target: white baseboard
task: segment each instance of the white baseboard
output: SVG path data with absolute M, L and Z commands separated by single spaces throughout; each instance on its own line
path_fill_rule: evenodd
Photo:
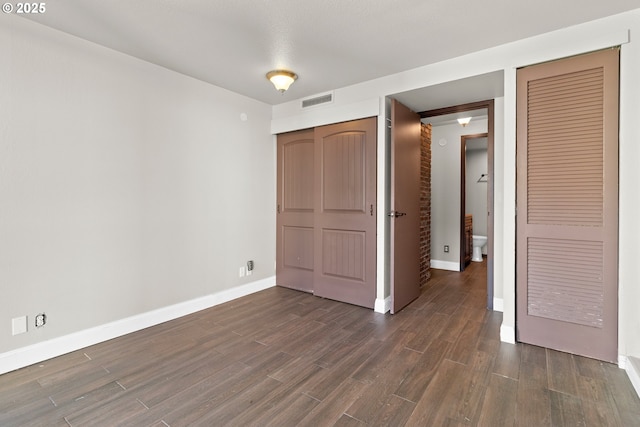
M 378 313 L 382 313 L 383 314 L 389 311 L 390 311 L 391 303 L 391 296 L 389 296 L 384 299 L 377 298 L 375 301 L 374 311 Z
M 275 286 L 275 276 L 274 276 L 198 298 L 126 318 L 25 347 L 0 354 L 0 374 L 18 369 L 89 346 L 196 312 Z
M 500 339 L 502 342 L 514 344 L 516 343 L 515 336 L 515 331 L 513 327 L 502 324 L 500 328 Z
M 430 262 L 430 267 L 435 269 L 439 269 L 453 271 L 460 271 L 460 266 L 459 262 L 452 262 L 448 261 L 434 260 L 432 259 Z
M 504 312 L 504 302 L 502 298 L 495 298 L 494 296 L 493 301 L 493 311 Z
M 625 370 L 635 390 L 637 395 L 640 396 L 640 359 L 632 357 L 627 357 L 624 364 L 619 366 Z

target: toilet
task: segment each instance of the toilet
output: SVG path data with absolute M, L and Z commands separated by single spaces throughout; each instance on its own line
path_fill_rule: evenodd
M 472 238 L 472 245 L 473 247 L 471 260 L 477 262 L 483 262 L 482 254 L 482 250 L 487 242 L 487 236 L 473 235 Z

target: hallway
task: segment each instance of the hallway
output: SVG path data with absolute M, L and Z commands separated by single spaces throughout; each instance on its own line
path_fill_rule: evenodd
M 486 262 L 470 264 L 464 273 L 434 270 L 420 297 L 407 308 L 393 316 L 283 288 L 276 287 L 166 323 L 0 376 L 0 426 L 48 425 L 137 426 L 235 425 L 242 426 L 362 426 L 366 425 L 415 426 L 569 426 L 635 426 L 640 421 L 640 402 L 624 372 L 616 366 L 533 346 L 504 344 L 499 341 L 501 313 L 485 311 L 486 293 Z

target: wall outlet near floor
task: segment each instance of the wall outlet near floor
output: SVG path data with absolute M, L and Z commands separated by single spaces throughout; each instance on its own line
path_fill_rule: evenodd
M 239 268 L 239 276 L 240 278 L 245 276 L 246 274 L 246 267 L 243 266 Z
M 449 252 L 449 245 L 444 245 L 444 252 L 447 253 Z
M 251 275 L 253 271 L 254 267 L 254 262 L 253 260 L 249 260 L 248 262 L 247 260 L 247 276 Z
M 38 328 L 43 327 L 46 323 L 46 315 L 45 313 L 41 313 L 35 316 L 35 326 Z
M 16 335 L 24 333 L 28 332 L 27 331 L 27 316 L 20 316 L 22 317 L 13 318 L 12 321 L 12 335 Z

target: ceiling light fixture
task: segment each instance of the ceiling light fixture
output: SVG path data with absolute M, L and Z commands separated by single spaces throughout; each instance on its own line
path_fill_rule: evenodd
M 457 120 L 460 125 L 464 127 L 471 121 L 471 117 L 467 117 L 465 118 L 458 118 Z
M 285 70 L 274 70 L 267 73 L 266 76 L 274 85 L 276 89 L 283 94 L 298 77 L 295 73 Z

